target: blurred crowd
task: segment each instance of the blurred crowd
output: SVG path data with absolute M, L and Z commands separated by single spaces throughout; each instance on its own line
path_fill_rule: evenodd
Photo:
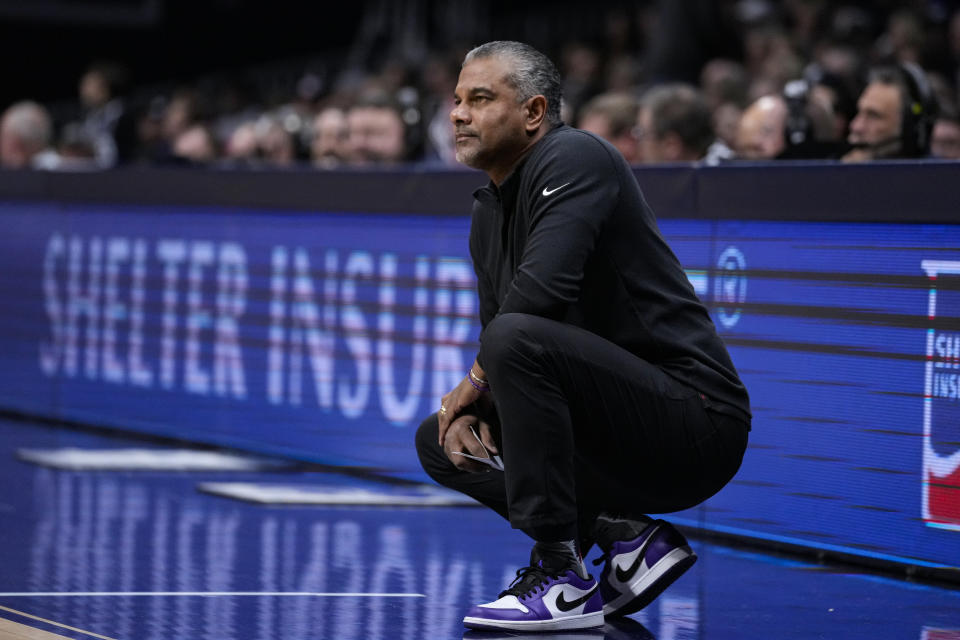
M 817 0 L 752 0 L 691 2 L 639 2 L 605 10 L 601 35 L 532 43 L 559 63 L 564 85 L 563 121 L 609 139 L 631 163 L 697 162 L 709 165 L 740 161 L 811 159 L 856 162 L 887 158 L 960 158 L 960 4 L 948 1 L 868 2 Z M 122 63 L 93 62 L 78 80 L 76 99 L 53 108 L 27 99 L 5 106 L 0 124 L 0 163 L 3 167 L 60 170 L 104 169 L 122 165 L 199 166 L 218 168 L 333 168 L 401 165 L 455 167 L 450 111 L 461 58 L 476 42 L 466 42 L 409 53 L 395 47 L 375 65 L 336 61 L 324 73 L 290 64 L 265 82 L 264 75 L 216 74 L 164 86 L 137 86 Z

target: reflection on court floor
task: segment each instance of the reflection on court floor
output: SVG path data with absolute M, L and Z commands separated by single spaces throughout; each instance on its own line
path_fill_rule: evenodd
M 297 472 L 61 471 L 15 459 L 15 449 L 36 446 L 130 446 L 130 442 L 12 422 L 0 422 L 0 484 L 4 489 L 0 503 L 0 619 L 69 638 L 107 638 L 115 640 L 334 638 L 342 640 L 506 637 L 465 632 L 460 619 L 470 604 L 488 600 L 508 584 L 529 553 L 529 541 L 487 510 L 469 507 L 297 506 L 270 507 L 198 492 L 197 485 L 213 481 L 318 483 L 351 487 L 363 482 L 344 476 Z M 695 541 L 700 560 L 693 569 L 643 612 L 602 630 L 554 637 L 687 639 L 852 637 L 933 639 L 960 637 L 960 592 Z

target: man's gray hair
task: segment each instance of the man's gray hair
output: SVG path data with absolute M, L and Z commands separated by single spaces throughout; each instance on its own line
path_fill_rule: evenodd
M 22 101 L 14 104 L 5 111 L 3 118 L 8 132 L 13 134 L 25 144 L 29 145 L 31 149 L 39 151 L 48 146 L 51 142 L 53 133 L 51 119 L 46 109 L 38 103 L 30 101 Z
M 476 47 L 466 54 L 463 65 L 475 59 L 496 57 L 508 59 L 512 64 L 512 68 L 507 78 L 508 83 L 515 89 L 518 95 L 518 102 L 523 102 L 536 95 L 543 95 L 547 100 L 546 122 L 552 126 L 561 122 L 561 110 L 562 92 L 560 74 L 553 62 L 545 55 L 529 45 L 513 41 L 494 41 Z

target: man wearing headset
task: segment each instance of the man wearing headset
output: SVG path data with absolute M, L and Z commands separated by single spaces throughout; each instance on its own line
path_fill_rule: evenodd
M 858 100 L 856 117 L 851 122 L 847 140 L 852 149 L 841 158 L 845 162 L 863 162 L 880 159 L 909 158 L 921 158 L 929 155 L 930 135 L 937 110 L 937 106 L 921 69 L 912 63 L 902 63 L 898 66 L 882 67 L 872 70 L 866 87 Z

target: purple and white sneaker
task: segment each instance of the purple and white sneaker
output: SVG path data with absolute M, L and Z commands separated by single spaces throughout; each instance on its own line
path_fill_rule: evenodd
M 682 534 L 670 524 L 662 520 L 656 520 L 647 525 L 638 535 L 626 540 L 603 540 L 602 533 L 598 542 L 605 553 L 594 564 L 606 561 L 600 577 L 600 590 L 603 600 L 603 613 L 607 616 L 624 616 L 643 609 L 694 564 L 697 558 Z
M 517 577 L 508 589 L 499 594 L 498 599 L 490 603 L 473 606 L 463 620 L 465 626 L 475 629 L 527 631 L 548 631 L 584 629 L 602 626 L 604 622 L 602 608 L 603 604 L 596 579 L 591 576 L 582 579 L 572 568 L 556 572 L 545 569 L 542 562 L 517 571 Z

